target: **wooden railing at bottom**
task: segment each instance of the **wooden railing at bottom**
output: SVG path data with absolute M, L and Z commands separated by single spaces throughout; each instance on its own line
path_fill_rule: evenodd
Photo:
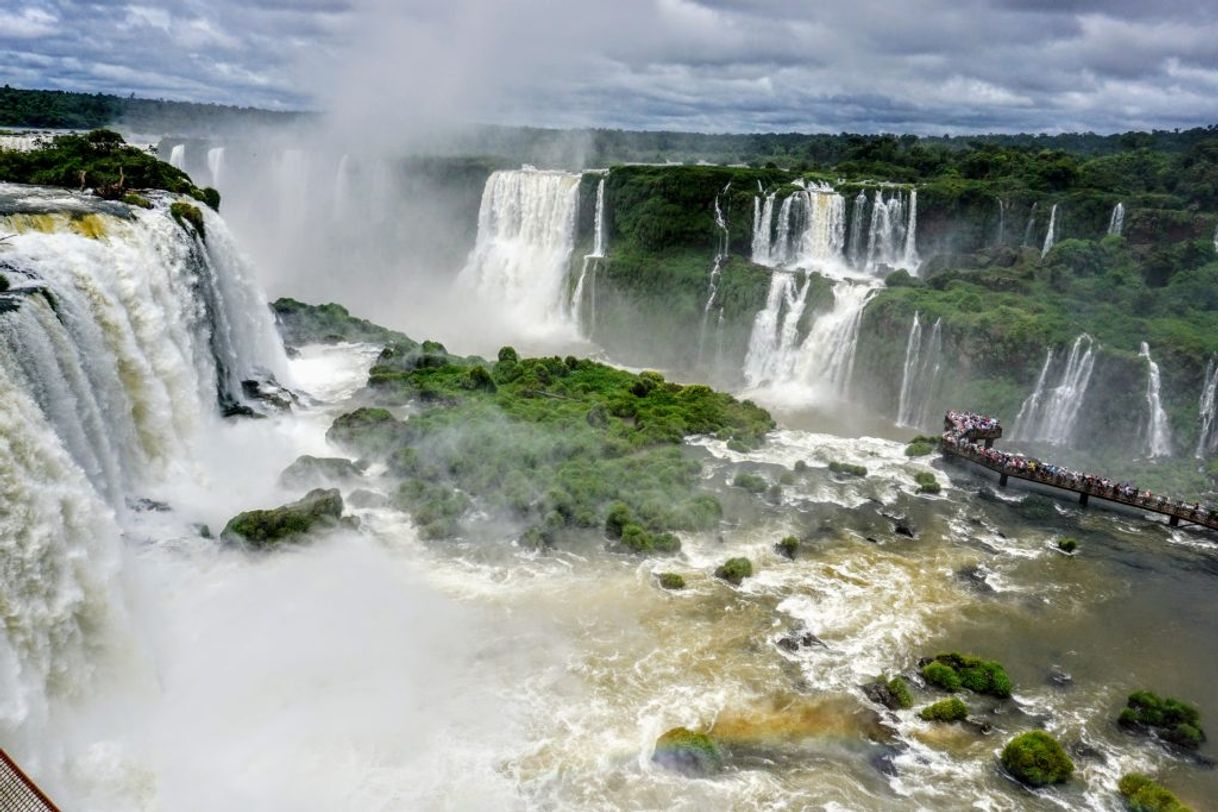
M 59 808 L 47 797 L 4 750 L 0 748 L 0 812 L 60 812 Z

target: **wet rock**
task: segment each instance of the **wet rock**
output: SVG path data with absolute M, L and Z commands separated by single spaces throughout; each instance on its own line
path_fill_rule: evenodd
M 140 498 L 130 499 L 125 500 L 128 508 L 136 512 L 168 512 L 172 510 L 169 504 L 159 501 L 146 498 Z
M 280 474 L 280 484 L 287 488 L 314 488 L 329 485 L 348 485 L 362 479 L 362 471 L 358 465 L 345 458 L 326 458 L 304 455 L 299 457 Z
M 282 386 L 271 376 L 264 379 L 248 379 L 241 382 L 243 395 L 250 400 L 256 401 L 264 405 L 271 411 L 284 412 L 290 412 L 297 399 L 296 395 L 288 389 Z
M 697 776 L 711 775 L 720 771 L 723 766 L 723 755 L 715 741 L 708 735 L 691 731 L 682 726 L 668 731 L 657 738 L 653 760 L 666 768 L 686 775 Z
M 970 719 L 966 719 L 962 724 L 972 730 L 979 735 L 989 735 L 993 730 L 993 726 L 988 722 L 982 720 Z
M 902 677 L 898 676 L 891 679 L 878 679 L 863 686 L 863 690 L 866 696 L 873 701 L 891 710 L 897 710 L 912 707 L 912 698 L 909 693 L 907 684 Z
M 817 636 L 806 630 L 796 630 L 780 638 L 776 642 L 779 648 L 789 652 L 796 652 L 802 649 L 817 647 L 828 649 L 827 645 Z
M 896 777 L 900 774 L 895 762 L 895 758 L 901 753 L 901 749 L 894 747 L 886 747 L 883 751 L 872 755 L 869 760 L 871 766 L 881 774 L 890 777 Z
M 366 489 L 359 489 L 351 492 L 347 499 L 347 503 L 352 507 L 358 509 L 377 509 L 387 507 L 391 501 L 385 495 Z
M 242 541 L 254 547 L 269 548 L 283 543 L 298 541 L 312 530 L 339 526 L 343 509 L 342 497 L 337 489 L 314 489 L 299 501 L 271 509 L 247 511 L 236 516 L 228 522 L 221 534 L 222 539 L 233 541 Z
M 775 552 L 781 556 L 790 560 L 795 560 L 800 546 L 800 542 L 795 536 L 786 536 L 775 545 Z
M 873 544 L 879 544 L 879 540 L 871 536 L 866 536 L 864 540 Z
M 988 583 L 986 570 L 978 564 L 958 569 L 955 573 L 956 578 L 971 590 L 980 594 L 995 594 L 994 588 Z
M 904 536 L 910 538 L 915 538 L 916 534 L 913 528 L 908 524 L 904 522 L 899 522 L 894 524 L 894 532 L 898 535 Z
M 1046 683 L 1058 688 L 1068 688 L 1072 686 L 1074 681 L 1072 676 L 1058 665 L 1052 665 L 1046 675 Z
M 1067 746 L 1067 750 L 1073 758 L 1083 761 L 1090 761 L 1102 764 L 1107 763 L 1107 757 L 1100 749 L 1081 738 L 1072 742 Z

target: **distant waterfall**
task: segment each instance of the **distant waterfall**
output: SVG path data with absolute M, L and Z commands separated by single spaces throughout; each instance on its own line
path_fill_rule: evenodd
M 1121 236 L 1123 229 L 1125 214 L 1125 208 L 1122 202 L 1118 202 L 1115 206 L 1111 214 L 1107 232 L 1107 236 Z
M 1056 241 L 1056 236 L 1058 204 L 1051 205 L 1050 219 L 1044 242 L 1042 247 L 1041 254 L 1042 258 L 1046 256 L 1053 247 Z
M 1025 228 L 1022 246 L 1027 247 L 1032 245 L 1036 216 L 1038 208 L 1038 202 L 1033 202 L 1029 212 L 1027 224 Z
M 906 195 L 898 190 L 886 198 L 883 190 L 877 189 L 874 193 L 868 234 L 865 267 L 867 271 L 874 272 L 881 266 L 903 269 L 915 274 L 920 261 L 916 247 L 917 207 L 916 188 Z
M 1016 440 L 1057 445 L 1071 444 L 1095 363 L 1095 341 L 1085 332 L 1076 338 L 1055 386 L 1050 391 L 1045 389 L 1049 372 L 1053 361 L 1053 350 L 1049 350 L 1033 392 L 1023 403 L 1015 421 L 1012 438 Z
M 343 154 L 338 163 L 335 173 L 333 200 L 333 207 L 335 219 L 342 220 L 352 208 L 351 174 L 349 154 Z
M 185 169 L 185 152 L 186 148 L 185 144 L 177 144 L 172 147 L 168 161 L 174 167 L 180 169 Z
M 930 423 L 930 404 L 942 368 L 942 351 L 941 318 L 935 321 L 928 339 L 923 342 L 923 332 L 919 314 L 915 313 L 907 343 L 898 410 L 898 425 L 911 428 L 923 428 Z
M 1000 246 L 1005 242 L 1005 217 L 1007 205 L 1005 199 L 1000 198 L 997 200 L 999 208 L 999 220 L 997 238 L 996 244 Z
M 803 314 L 811 282 L 807 276 L 800 285 L 797 273 L 775 272 L 772 277 L 765 307 L 755 318 L 744 368 L 745 380 L 752 386 L 759 386 L 766 382 L 788 380 L 793 375 L 800 348 L 798 324 Z
M 605 253 L 604 202 L 605 179 L 602 177 L 598 182 L 595 201 L 594 226 L 594 239 L 592 253 L 585 255 L 579 276 L 571 299 L 571 311 L 585 337 L 592 338 L 595 331 L 596 319 L 596 276 Z
M 573 324 L 571 310 L 565 295 L 568 265 L 574 246 L 580 179 L 580 174 L 526 169 L 494 172 L 486 182 L 480 208 L 476 242 L 458 282 L 474 291 L 484 302 L 494 305 L 522 329 L 534 332 L 541 328 Z
M 920 264 L 916 244 L 917 218 L 917 188 L 912 188 L 909 193 L 908 214 L 908 219 L 905 229 L 903 252 L 900 267 L 909 270 L 915 271 Z
M 730 180 L 721 193 L 716 195 L 713 205 L 714 221 L 718 234 L 716 255 L 713 260 L 709 277 L 707 298 L 704 306 L 699 335 L 698 356 L 699 365 L 704 363 L 705 345 L 711 312 L 716 305 L 722 266 L 723 262 L 728 258 L 730 245 L 730 231 L 720 203 L 720 197 L 727 194 L 731 185 Z M 722 315 L 722 306 L 719 307 L 719 316 L 716 320 L 716 333 L 720 335 L 723 322 Z
M 1199 403 L 1200 430 L 1195 455 L 1199 459 L 1218 451 L 1218 408 L 1218 365 L 1212 359 L 1207 365 L 1203 379 L 1203 388 Z
M 594 244 L 592 256 L 600 258 L 605 256 L 605 220 L 604 207 L 605 179 L 603 176 L 598 182 L 596 196 L 594 235 Z
M 210 185 L 215 188 L 219 188 L 223 173 L 223 168 L 225 153 L 225 147 L 215 147 L 208 150 L 207 155 L 207 165 L 211 180 Z
M 848 243 L 848 260 L 851 266 L 856 268 L 860 266 L 865 259 L 864 228 L 867 206 L 867 197 L 865 192 L 860 190 L 853 203 L 850 232 Z
M 794 192 L 777 205 L 775 194 L 768 195 L 763 203 L 758 197 L 754 202 L 754 224 L 752 246 L 752 259 L 754 263 L 776 268 L 807 269 L 816 265 L 842 261 L 845 247 L 845 199 L 827 187 L 816 186 Z M 779 209 L 775 223 L 775 206 Z
M 11 235 L 0 249 L 0 270 L 12 287 L 0 296 L 0 505 L 0 594 L 4 595 L 4 621 L 0 626 L 0 721 L 41 729 L 49 690 L 70 691 L 88 682 L 107 631 L 120 621 L 116 579 L 123 546 L 114 513 L 143 488 L 185 472 L 221 402 L 243 400 L 243 380 L 286 373 L 287 360 L 270 311 L 220 217 L 202 206 L 207 240 L 175 222 L 167 209 L 175 197 L 151 193 L 152 210 L 105 202 L 55 189 L 48 192 L 0 184 L 0 232 Z
M 1147 455 L 1152 458 L 1170 456 L 1171 452 L 1170 424 L 1161 402 L 1161 378 L 1159 365 L 1151 358 L 1149 346 L 1146 342 L 1141 342 L 1139 355 L 1147 360 L 1147 382 L 1145 395 L 1148 409 L 1145 433 Z

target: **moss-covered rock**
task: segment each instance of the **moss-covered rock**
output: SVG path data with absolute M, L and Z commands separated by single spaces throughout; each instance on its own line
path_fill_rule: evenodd
M 914 476 L 915 481 L 918 485 L 918 493 L 937 494 L 941 492 L 941 487 L 933 473 L 925 471 L 919 471 Z
M 995 661 L 989 661 L 976 657 L 953 652 L 938 655 L 931 661 L 925 662 L 922 669 L 923 676 L 929 683 L 949 691 L 955 691 L 962 687 L 977 693 L 990 695 L 999 698 L 1010 698 L 1012 687 L 1011 682 L 1002 665 Z
M 690 776 L 707 776 L 721 771 L 724 763 L 723 755 L 717 743 L 708 735 L 692 731 L 682 726 L 670 730 L 659 737 L 656 742 L 653 760 L 667 768 Z
M 150 209 L 154 206 L 146 197 L 134 192 L 127 192 L 122 198 L 123 203 L 145 209 Z
M 800 546 L 800 542 L 798 538 L 794 536 L 786 536 L 775 545 L 775 551 L 781 556 L 790 560 L 794 560 L 798 553 Z
M 195 205 L 179 201 L 170 204 L 170 213 L 179 226 L 186 228 L 187 223 L 191 226 L 201 239 L 206 237 L 203 213 Z
M 680 590 L 686 588 L 686 583 L 684 577 L 676 573 L 667 572 L 658 574 L 658 582 L 661 587 L 668 590 Z
M 763 476 L 745 471 L 740 471 L 734 477 L 732 483 L 734 487 L 741 488 L 755 494 L 765 493 L 769 487 L 769 483 Z
M 1076 551 L 1078 547 L 1078 542 L 1074 537 L 1065 536 L 1058 540 L 1057 546 L 1060 550 L 1067 553 L 1072 553 Z
M 307 455 L 301 455 L 280 474 L 280 485 L 289 488 L 313 488 L 336 484 L 347 485 L 362 480 L 362 472 L 356 464 L 345 458 L 324 458 Z
M 399 332 L 382 327 L 364 319 L 353 316 L 344 306 L 334 303 L 315 305 L 308 304 L 289 298 L 280 298 L 272 304 L 278 328 L 286 344 L 297 347 L 315 343 L 330 344 L 344 342 L 357 342 L 387 345 L 392 344 L 407 349 L 418 347 L 418 343 Z
M 920 441 L 914 441 L 907 445 L 904 452 L 906 456 L 912 457 L 925 456 L 931 454 L 936 450 L 936 446 L 928 442 Z
M 1001 753 L 1001 761 L 1006 770 L 1019 781 L 1033 787 L 1040 787 L 1068 781 L 1073 774 L 1075 765 L 1055 738 L 1043 731 L 1032 731 L 1019 735 L 1008 742 Z
M 868 469 L 864 466 L 840 462 L 835 460 L 830 462 L 828 467 L 831 472 L 846 475 L 858 477 L 865 477 Z
M 1140 732 L 1150 732 L 1164 740 L 1189 749 L 1196 749 L 1207 739 L 1200 725 L 1200 713 L 1196 707 L 1173 698 L 1162 698 L 1150 691 L 1138 691 L 1128 697 L 1127 706 L 1120 714 L 1118 722 L 1124 728 Z
M 315 489 L 298 501 L 272 509 L 247 511 L 237 515 L 229 521 L 222 532 L 221 537 L 231 541 L 242 541 L 256 548 L 269 548 L 288 542 L 298 541 L 314 530 L 331 528 L 337 525 L 342 516 L 343 502 L 338 490 Z
M 952 697 L 934 703 L 920 710 L 918 715 L 923 721 L 952 722 L 962 721 L 968 717 L 968 708 L 958 697 Z
M 890 678 L 882 677 L 864 686 L 864 691 L 870 699 L 892 710 L 908 709 L 912 707 L 913 701 L 907 683 L 903 677 L 895 676 Z
M 739 586 L 744 579 L 753 575 L 753 569 L 750 559 L 742 557 L 736 557 L 727 560 L 715 570 L 715 576 L 734 585 Z
M 1118 790 L 1131 812 L 1193 812 L 1192 808 L 1184 804 L 1170 791 L 1156 782 L 1149 776 L 1137 773 L 1124 775 L 1118 782 Z
M 340 447 L 364 456 L 382 456 L 392 451 L 403 442 L 402 429 L 405 424 L 397 420 L 387 409 L 364 407 L 336 418 L 326 433 L 326 440 Z

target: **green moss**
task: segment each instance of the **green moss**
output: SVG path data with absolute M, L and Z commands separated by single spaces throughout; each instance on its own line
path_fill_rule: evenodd
M 321 458 L 308 455 L 302 455 L 280 474 L 280 484 L 289 488 L 319 487 L 326 484 L 342 484 L 358 481 L 362 476 L 361 469 L 349 460 L 342 458 Z
M 1058 540 L 1057 545 L 1059 549 L 1067 553 L 1072 553 L 1078 549 L 1078 542 L 1074 537 L 1065 536 Z
M 200 188 L 193 188 L 190 192 L 191 196 L 218 212 L 220 207 L 221 196 L 217 190 L 211 187 Z
M 865 466 L 839 462 L 840 461 L 831 461 L 828 466 L 830 471 L 837 473 L 860 477 L 864 477 L 868 474 Z
M 741 488 L 755 494 L 764 493 L 769 487 L 769 482 L 762 476 L 748 472 L 740 471 L 735 476 L 732 483 L 734 487 Z
M 1032 731 L 1018 736 L 1007 743 L 1001 754 L 1001 762 L 1008 772 L 1023 783 L 1033 787 L 1039 787 L 1068 781 L 1073 774 L 1074 764 L 1058 742 L 1045 731 Z
M 292 346 L 319 343 L 359 342 L 386 345 L 393 344 L 399 354 L 404 354 L 420 346 L 402 333 L 381 327 L 366 320 L 352 316 L 346 308 L 337 304 L 310 305 L 290 298 L 280 298 L 272 304 L 279 330 L 285 342 Z
M 365 407 L 342 415 L 335 419 L 326 434 L 326 440 L 340 447 L 365 456 L 384 456 L 403 443 L 406 438 L 403 429 L 405 424 L 398 420 L 386 409 Z
M 714 576 L 739 587 L 744 579 L 753 575 L 753 568 L 750 560 L 743 557 L 735 557 L 727 560 L 715 570 Z
M 937 494 L 941 492 L 941 487 L 933 473 L 924 471 L 916 472 L 914 476 L 915 481 L 918 485 L 918 493 Z
M 1123 727 L 1154 732 L 1160 738 L 1186 748 L 1196 749 L 1207 739 L 1200 725 L 1200 713 L 1196 707 L 1173 698 L 1162 698 L 1150 691 L 1138 691 L 1129 696 L 1126 708 L 1122 710 L 1118 721 Z
M 892 696 L 896 708 L 906 709 L 911 707 L 913 702 L 907 683 L 903 677 L 895 676 L 885 682 L 885 687 Z
M 958 697 L 952 697 L 934 703 L 922 709 L 918 715 L 923 721 L 953 722 L 962 721 L 968 717 L 968 708 Z
M 669 590 L 680 590 L 686 587 L 685 579 L 680 574 L 674 573 L 660 573 L 658 577 L 659 585 L 663 588 Z
M 794 536 L 786 536 L 775 545 L 776 552 L 787 559 L 794 560 L 797 556 L 800 545 L 799 539 Z
M 170 212 L 176 222 L 185 229 L 187 224 L 191 225 L 200 238 L 205 238 L 205 224 L 202 212 L 194 205 L 180 201 L 170 204 Z
M 298 501 L 272 509 L 248 511 L 238 515 L 229 521 L 222 532 L 221 537 L 228 540 L 241 541 L 258 548 L 268 548 L 292 541 L 298 541 L 314 529 L 334 527 L 341 517 L 343 508 L 342 498 L 338 490 L 315 489 Z
M 1001 664 L 971 656 L 954 652 L 938 655 L 922 669 L 923 675 L 929 682 L 950 691 L 955 691 L 962 687 L 981 694 L 986 694 L 1000 698 L 1008 698 L 1011 694 L 1012 686 L 1010 680 Z
M 928 455 L 932 453 L 936 450 L 936 445 L 929 443 L 920 441 L 916 441 L 907 445 L 904 452 L 906 456 L 915 457 Z
M 1131 812 L 1192 812 L 1192 809 L 1184 804 L 1170 791 L 1156 782 L 1148 775 L 1132 773 L 1124 776 L 1118 781 L 1118 790 Z
M 129 192 L 123 195 L 122 200 L 126 204 L 146 209 L 150 209 L 154 206 L 147 198 L 134 192 Z
M 683 726 L 669 730 L 656 740 L 653 760 L 667 768 L 689 775 L 705 776 L 718 772 L 723 768 L 723 754 L 714 740 L 706 734 L 691 731 Z

